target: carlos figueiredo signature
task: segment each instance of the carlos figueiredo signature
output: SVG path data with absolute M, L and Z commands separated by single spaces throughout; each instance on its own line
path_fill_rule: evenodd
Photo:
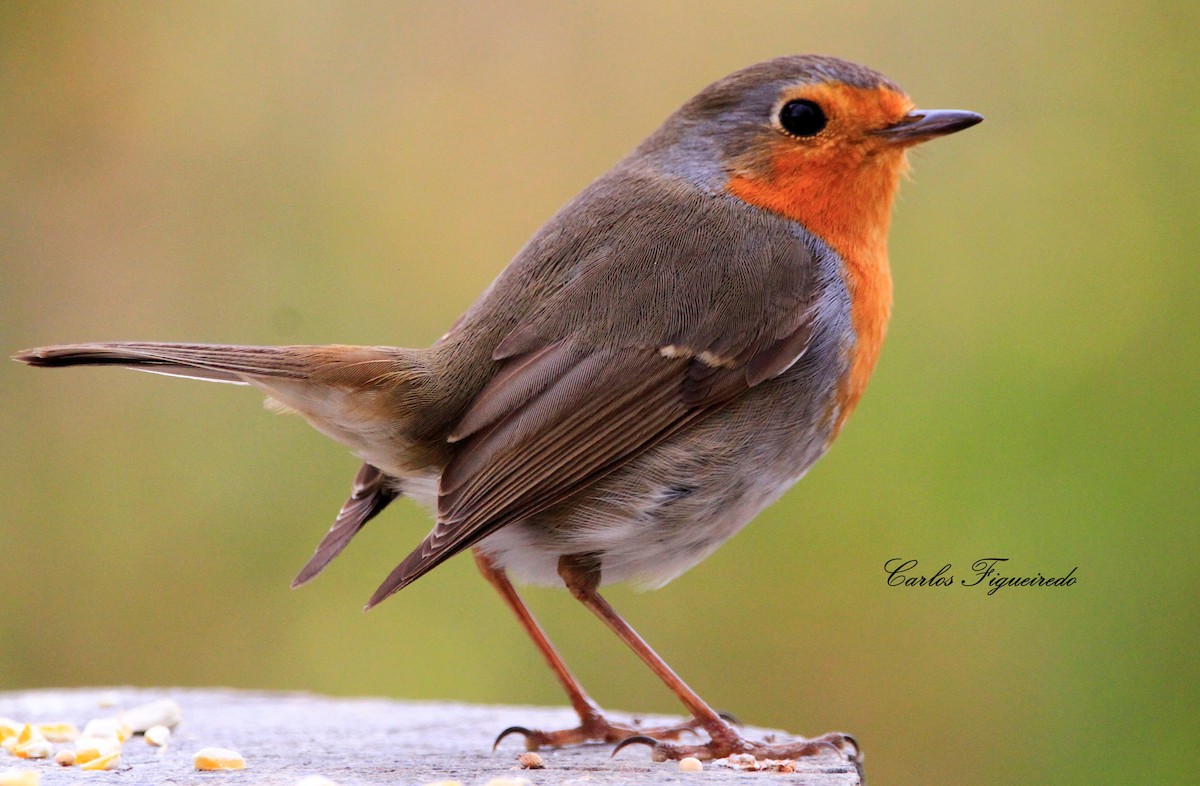
M 955 579 L 952 563 L 946 563 L 931 574 L 921 571 L 918 560 L 897 557 L 888 560 L 884 565 L 888 585 L 898 587 L 949 587 L 957 585 L 964 587 L 987 587 L 987 595 L 993 595 L 1003 587 L 1071 587 L 1078 581 L 1075 575 L 1078 566 L 1072 567 L 1066 574 L 1057 576 L 1044 576 L 1040 571 L 1033 575 L 1004 575 L 1000 570 L 1009 558 L 988 557 L 975 560 L 971 565 L 967 576 Z

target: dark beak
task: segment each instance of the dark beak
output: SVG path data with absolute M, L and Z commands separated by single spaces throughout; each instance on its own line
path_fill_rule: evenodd
M 899 122 L 874 133 L 898 144 L 914 144 L 962 130 L 980 123 L 984 118 L 977 113 L 961 110 L 914 110 Z

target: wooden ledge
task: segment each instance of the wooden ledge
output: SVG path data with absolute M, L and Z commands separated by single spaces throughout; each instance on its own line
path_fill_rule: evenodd
M 506 740 L 497 752 L 490 749 L 495 735 L 512 724 L 552 730 L 573 725 L 577 719 L 569 709 L 470 705 L 211 689 L 110 688 L 51 690 L 0 693 L 0 716 L 21 722 L 69 721 L 81 727 L 90 719 L 116 715 L 120 710 L 160 699 L 172 698 L 182 707 L 183 719 L 166 749 L 156 749 L 137 736 L 124 743 L 120 768 L 108 773 L 84 773 L 78 767 L 62 768 L 50 760 L 24 760 L 0 751 L 0 769 L 34 769 L 41 773 L 41 786 L 87 782 L 97 784 L 275 784 L 290 786 L 306 776 L 321 775 L 343 786 L 375 784 L 427 784 L 449 780 L 480 786 L 495 778 L 525 778 L 532 786 L 676 784 L 786 784 L 793 786 L 862 786 L 855 768 L 834 753 L 797 761 L 797 772 L 787 774 L 734 770 L 706 762 L 703 773 L 681 772 L 676 762 L 652 763 L 646 748 L 635 746 L 610 759 L 611 745 L 593 745 L 541 752 L 545 769 L 520 770 L 515 759 L 523 751 L 519 735 Z M 246 770 L 212 773 L 194 771 L 191 755 L 208 746 L 229 748 L 241 753 L 247 763 Z M 116 706 L 100 707 L 105 697 L 118 699 Z M 650 723 L 670 719 L 646 718 Z

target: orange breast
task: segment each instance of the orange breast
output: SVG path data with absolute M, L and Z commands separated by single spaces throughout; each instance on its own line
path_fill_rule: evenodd
M 808 149 L 797 149 L 784 138 L 772 153 L 767 171 L 736 174 L 728 181 L 727 189 L 745 202 L 795 220 L 830 246 L 843 260 L 843 276 L 851 299 L 851 319 L 856 338 L 849 362 L 849 370 L 839 386 L 834 437 L 855 407 L 874 369 L 885 335 L 892 302 L 892 283 L 887 253 L 887 237 L 892 201 L 900 176 L 906 165 L 903 151 L 883 148 L 838 150 L 817 157 Z

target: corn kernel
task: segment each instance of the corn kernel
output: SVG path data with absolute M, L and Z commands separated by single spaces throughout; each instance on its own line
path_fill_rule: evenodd
M 91 719 L 85 726 L 81 736 L 87 737 L 110 738 L 123 742 L 129 739 L 131 732 L 130 728 L 118 717 Z
M 54 758 L 55 763 L 66 768 L 72 766 L 76 763 L 76 755 L 74 751 L 67 749 L 65 749 L 58 752 Z
M 121 755 L 119 751 L 115 751 L 94 759 L 82 765 L 80 769 L 91 771 L 103 771 L 114 770 L 119 766 Z
M 228 749 L 208 747 L 202 749 L 194 754 L 193 758 L 195 769 L 205 771 L 216 770 L 243 769 L 246 765 L 244 758 L 236 752 Z
M 703 770 L 703 764 L 699 759 L 692 757 L 685 757 L 679 761 L 679 768 L 681 772 L 699 772 Z
M 104 738 L 82 737 L 77 740 L 75 752 L 77 763 L 83 764 L 111 753 L 120 751 L 120 744 L 116 739 Z
M 56 722 L 54 723 L 40 723 L 35 725 L 35 729 L 42 734 L 43 737 L 51 742 L 61 743 L 73 740 L 79 736 L 79 730 L 74 724 L 66 722 Z
M 0 717 L 0 740 L 12 736 L 17 736 L 20 732 L 24 724 L 19 723 L 9 718 Z
M 51 757 L 54 753 L 54 745 L 47 740 L 39 736 L 33 738 L 26 742 L 17 744 L 13 752 L 16 756 L 26 759 L 39 759 Z
M 0 786 L 38 786 L 40 778 L 40 773 L 35 770 L 27 769 L 8 769 L 10 770 L 0 771 Z
M 154 725 L 144 731 L 144 738 L 147 744 L 158 747 L 166 746 L 170 739 L 171 735 L 171 730 L 167 727 L 163 725 Z
M 179 704 L 171 699 L 163 699 L 140 705 L 120 713 L 120 720 L 135 733 L 143 732 L 152 727 L 161 725 L 173 729 L 182 721 L 182 710 Z

